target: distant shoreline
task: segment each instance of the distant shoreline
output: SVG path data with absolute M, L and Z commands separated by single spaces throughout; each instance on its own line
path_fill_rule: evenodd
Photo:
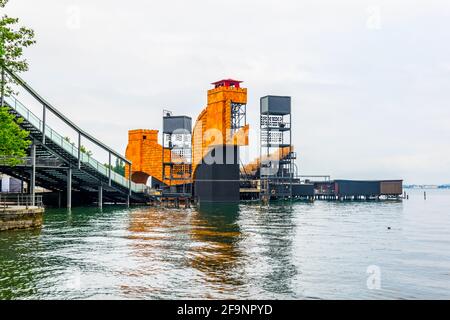
M 404 185 L 403 188 L 406 189 L 450 189 L 450 185 L 446 184 L 448 185 Z

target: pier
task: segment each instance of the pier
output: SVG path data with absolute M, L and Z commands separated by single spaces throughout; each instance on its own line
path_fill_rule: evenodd
M 1 231 L 36 228 L 42 225 L 44 209 L 42 201 L 42 196 L 34 196 L 19 194 L 0 194 L 0 231 Z

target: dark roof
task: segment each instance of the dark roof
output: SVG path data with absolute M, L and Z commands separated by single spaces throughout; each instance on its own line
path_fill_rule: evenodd
M 242 83 L 243 81 L 236 80 L 230 79 L 222 79 L 224 80 L 220 80 L 212 83 L 211 84 L 215 85 L 223 83 Z

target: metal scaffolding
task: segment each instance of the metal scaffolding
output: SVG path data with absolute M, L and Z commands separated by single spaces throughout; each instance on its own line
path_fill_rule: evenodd
M 291 126 L 292 122 L 291 111 L 291 97 L 267 96 L 260 99 L 260 159 L 261 163 L 260 168 L 260 199 L 263 201 L 268 201 L 272 199 L 292 199 L 292 186 L 294 175 L 294 162 L 296 155 L 293 151 L 291 142 L 292 138 Z
M 173 116 L 172 111 L 163 110 L 163 124 L 162 145 L 163 149 L 162 156 L 162 168 L 163 188 L 163 197 L 186 198 L 191 198 L 192 194 L 192 159 L 192 144 L 191 140 L 192 132 L 192 121 L 190 117 L 184 116 Z M 168 150 L 168 156 L 166 150 Z
M 242 128 L 246 125 L 246 104 L 231 102 L 231 133 L 232 135 Z

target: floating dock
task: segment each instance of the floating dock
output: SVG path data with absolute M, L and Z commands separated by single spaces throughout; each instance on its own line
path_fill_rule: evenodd
M 314 182 L 315 198 L 321 200 L 365 200 L 386 198 L 387 199 L 399 199 L 403 193 L 403 180 L 332 180 L 334 181 L 318 182 Z

